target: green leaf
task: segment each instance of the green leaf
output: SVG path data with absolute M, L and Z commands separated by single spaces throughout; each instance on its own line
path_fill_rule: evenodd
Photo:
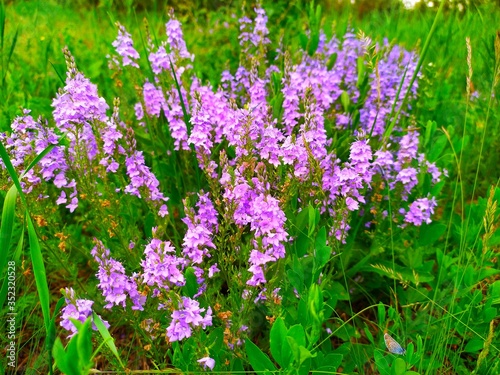
M 251 340 L 247 339 L 245 342 L 245 349 L 250 363 L 254 371 L 265 374 L 271 375 L 272 372 L 277 370 L 276 368 L 267 355 L 261 351 L 261 349 L 254 344 Z
M 484 340 L 476 338 L 472 338 L 474 339 L 469 340 L 464 349 L 464 352 L 471 353 L 477 352 L 482 349 L 484 344 Z
M 312 354 L 305 346 L 298 343 L 293 337 L 289 336 L 288 335 L 287 340 L 290 346 L 294 359 L 295 363 L 294 365 L 300 367 L 305 361 L 315 357 L 316 355 L 317 354 Z
M 55 321 L 58 314 L 61 308 L 64 304 L 65 302 L 65 298 L 61 297 L 58 301 L 56 305 L 50 321 L 49 329 L 48 329 L 46 341 L 46 347 L 49 352 L 52 352 L 52 350 L 56 337 L 56 330 Z
M 338 56 L 337 51 L 330 56 L 326 65 L 327 66 L 327 70 L 330 71 L 333 67 L 334 66 Z
M 374 355 L 375 363 L 380 374 L 383 375 L 390 375 L 390 368 L 388 363 L 386 359 L 380 351 L 376 350 L 375 349 Z
M 308 251 L 312 243 L 311 238 L 305 233 L 299 233 L 294 243 L 295 251 L 297 257 L 302 258 Z
M 366 69 L 365 63 L 364 62 L 365 60 L 363 56 L 359 56 L 357 59 L 357 70 L 358 74 L 357 81 L 357 86 L 358 88 L 362 87 L 364 81 Z
M 312 325 L 323 324 L 323 316 L 322 312 L 323 304 L 323 296 L 322 292 L 320 288 L 317 284 L 312 284 L 309 289 L 307 297 L 308 297 L 308 318 L 311 317 L 312 319 L 308 319 L 307 324 Z
M 45 268 L 40 246 L 36 232 L 28 211 L 26 213 L 26 217 L 28 228 L 28 235 L 30 248 L 30 252 L 33 268 L 33 272 L 35 279 L 38 294 L 43 315 L 46 331 L 48 334 L 50 327 L 50 311 L 49 302 L 50 304 L 49 292 Z
M 419 242 L 419 246 L 425 247 L 433 245 L 439 238 L 443 235 L 447 228 L 445 225 L 438 223 L 433 223 L 429 225 L 423 225 L 420 229 L 420 234 L 418 244 Z
M 57 338 L 54 345 L 53 350 L 53 354 L 57 368 L 63 373 L 67 375 L 80 375 L 80 374 L 77 368 L 77 362 L 67 354 L 61 340 Z
M 375 341 L 371 332 L 367 327 L 364 327 L 364 331 L 366 336 L 372 345 L 375 345 Z
M 425 127 L 425 136 L 424 147 L 427 149 L 428 146 L 433 137 L 435 132 L 437 128 L 437 123 L 434 121 L 428 120 L 428 121 Z
M 123 368 L 125 367 L 124 366 L 119 355 L 113 339 L 110 334 L 109 331 L 102 321 L 100 317 L 94 312 L 93 313 L 93 321 L 102 337 L 105 343 L 117 359 L 122 367 Z
M 341 102 L 342 105 L 345 112 L 349 112 L 350 105 L 350 101 L 349 94 L 345 91 L 343 91 L 340 96 Z
M 308 39 L 307 35 L 303 33 L 300 33 L 299 36 L 299 41 L 301 49 L 305 51 L 307 49 Z
M 497 317 L 497 309 L 493 307 L 488 307 L 483 310 L 483 318 L 485 322 L 490 322 Z
M 287 336 L 292 337 L 299 346 L 306 346 L 306 338 L 304 328 L 301 324 L 298 324 L 291 326 L 288 331 Z
M 286 273 L 287 277 L 288 275 L 288 280 L 292 286 L 300 292 L 304 287 L 304 276 L 299 274 L 299 273 L 294 270 L 288 270 Z
M 92 366 L 91 357 L 92 359 L 92 346 L 90 324 L 91 326 L 91 319 L 87 318 L 85 322 L 74 338 L 76 341 L 76 346 L 79 358 L 79 368 L 84 371 L 88 371 Z
M 222 349 L 224 336 L 222 327 L 218 327 L 210 332 L 208 339 L 208 342 L 207 346 L 210 350 L 211 351 L 218 352 Z
M 401 358 L 396 358 L 392 366 L 392 374 L 395 375 L 403 375 L 406 371 L 406 362 Z
M 492 301 L 492 305 L 500 304 L 500 280 L 496 280 L 489 288 Z
M 315 230 L 316 226 L 316 212 L 315 208 L 311 205 L 309 205 L 308 208 L 309 217 L 308 224 L 309 228 L 308 229 L 308 234 L 310 237 Z
M 318 372 L 323 371 L 321 372 L 335 373 L 341 364 L 342 362 L 343 356 L 342 354 L 334 353 L 328 353 L 318 365 L 318 369 L 317 367 Z M 319 357 L 319 352 L 318 355 Z
M 17 196 L 17 188 L 13 185 L 9 190 L 6 195 L 4 202 L 0 232 L 0 274 L 2 274 L 7 263 L 10 246 L 14 228 L 13 225 L 14 224 L 16 200 Z M 0 297 L 0 310 L 3 306 L 7 293 L 7 288 L 8 278 L 4 276 Z
M 330 258 L 331 252 L 331 248 L 328 246 L 326 246 L 326 227 L 321 227 L 316 237 L 315 250 L 315 255 L 316 271 L 321 271 L 322 269 L 327 263 Z
M 271 353 L 275 361 L 283 368 L 288 368 L 290 361 L 291 352 L 286 338 L 287 334 L 287 330 L 283 318 L 278 317 L 275 321 L 271 329 L 270 334 L 270 347 Z
M 312 32 L 311 38 L 309 42 L 308 49 L 308 54 L 311 56 L 313 56 L 317 49 L 319 44 L 319 34 L 315 32 L 313 34 Z
M 342 300 L 347 301 L 350 299 L 350 295 L 347 292 L 344 286 L 338 282 L 334 281 L 335 282 L 331 282 L 331 284 L 328 289 L 331 295 L 336 297 L 338 300 Z

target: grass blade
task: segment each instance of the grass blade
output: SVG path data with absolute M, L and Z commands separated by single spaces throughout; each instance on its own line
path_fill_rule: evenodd
M 27 211 L 26 219 L 27 219 L 29 243 L 34 275 L 41 306 L 44 320 L 45 327 L 48 329 L 50 325 L 49 296 L 49 291 L 47 282 L 46 273 L 40 246 L 34 226 L 28 212 Z
M 55 72 L 64 86 L 65 82 L 65 80 L 61 74 L 59 72 L 54 64 L 50 61 L 49 61 Z
M 24 206 L 26 207 L 26 203 L 25 199 L 24 194 L 22 191 L 17 174 L 10 160 L 10 158 L 3 144 L 3 143 L 0 142 L 0 156 L 6 168 L 6 169 L 10 176 L 19 193 L 20 198 Z
M 21 177 L 21 178 L 35 166 L 41 160 L 57 145 L 52 144 L 48 146 L 41 152 L 35 158 L 28 166 Z M 58 145 L 60 144 L 63 137 L 62 137 L 59 142 Z
M 442 12 L 444 7 L 445 1 L 441 1 L 440 7 L 436 13 L 433 23 L 425 41 L 423 48 L 418 60 L 416 68 L 411 78 L 410 82 L 409 87 L 404 96 L 401 104 L 396 114 L 393 118 L 390 124 L 386 130 L 383 137 L 386 142 L 391 134 L 396 122 L 400 115 L 408 99 L 409 94 L 412 87 L 417 77 L 424 60 L 428 51 L 431 39 L 434 34 L 437 27 L 438 21 Z
M 0 49 L 3 50 L 4 42 L 5 22 L 5 6 L 3 2 L 3 0 L 0 4 Z
M 100 333 L 105 343 L 118 360 L 123 369 L 124 367 L 114 342 L 114 340 L 110 334 L 109 331 L 102 321 L 100 317 L 94 312 L 93 313 L 93 321 Z
M 6 81 L 8 67 L 12 56 L 16 45 L 19 33 L 19 29 L 18 27 L 15 34 L 11 45 L 10 48 L 5 65 L 4 64 L 5 68 L 3 71 L 2 82 L 2 86 L 5 87 L 5 79 Z M 2 50 L 3 52 L 3 47 Z
M 182 94 L 179 82 L 178 81 L 172 61 L 170 60 L 169 62 L 173 78 L 174 78 L 175 85 L 179 95 L 179 98 L 182 110 L 183 111 L 184 121 L 186 125 L 188 139 L 191 133 L 190 128 L 190 117 L 187 111 Z
M 15 186 L 12 186 L 7 193 L 4 202 L 0 232 L 0 272 L 3 272 L 7 261 L 14 228 L 15 210 L 17 195 L 17 190 Z M 7 279 L 5 276 L 0 294 L 0 308 L 2 308 L 7 294 Z

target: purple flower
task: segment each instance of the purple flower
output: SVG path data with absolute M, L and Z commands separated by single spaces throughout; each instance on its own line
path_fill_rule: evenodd
M 132 310 L 142 310 L 147 298 L 139 293 L 137 287 L 137 275 L 133 275 L 132 277 L 128 277 L 122 264 L 114 259 L 110 257 L 110 253 L 109 249 L 105 248 L 101 241 L 95 239 L 96 246 L 92 249 L 91 254 L 99 265 L 99 268 L 96 276 L 99 281 L 98 286 L 106 300 L 107 304 L 105 308 L 111 308 L 115 305 L 120 305 L 125 309 L 127 294 L 133 303 Z
M 134 49 L 133 45 L 133 41 L 130 34 L 126 30 L 124 26 L 118 23 L 118 35 L 116 40 L 112 44 L 115 48 L 118 54 L 123 58 L 122 65 L 125 66 L 129 65 L 134 67 L 139 68 L 139 66 L 135 60 L 140 59 L 139 53 Z
M 200 264 L 204 257 L 210 257 L 209 248 L 215 248 L 215 244 L 213 243 L 212 239 L 218 228 L 217 213 L 209 197 L 208 193 L 204 194 L 198 194 L 199 201 L 196 205 L 198 209 L 198 214 L 191 208 L 185 206 L 186 216 L 182 221 L 189 227 L 184 237 L 183 244 L 183 254 L 193 264 Z
M 410 204 L 408 212 L 406 212 L 404 220 L 406 223 L 410 223 L 416 226 L 420 226 L 424 222 L 428 224 L 432 222 L 430 218 L 433 213 L 437 203 L 434 196 L 431 199 L 427 198 L 421 198 Z M 404 214 L 404 209 L 401 209 L 403 214 Z
M 164 242 L 158 239 L 153 238 L 144 250 L 145 258 L 142 262 L 143 272 L 142 278 L 144 283 L 150 286 L 156 286 L 161 289 L 169 290 L 173 285 L 181 286 L 185 284 L 185 280 L 182 271 L 185 260 L 176 256 L 175 253 L 175 249 L 169 241 Z
M 125 163 L 128 177 L 130 178 L 130 184 L 125 187 L 124 192 L 141 198 L 141 191 L 147 193 L 146 197 L 151 201 L 156 202 L 160 205 L 159 210 L 160 215 L 165 216 L 168 212 L 167 207 L 162 203 L 168 200 L 159 189 L 159 182 L 156 177 L 145 163 L 143 154 L 139 151 L 135 151 L 131 156 L 127 157 Z
M 229 204 L 234 204 L 235 206 L 233 217 L 235 223 L 242 226 L 249 225 L 256 238 L 253 242 L 253 248 L 250 253 L 249 264 L 249 270 L 252 274 L 251 279 L 247 281 L 247 285 L 257 286 L 266 282 L 264 274 L 264 268 L 267 263 L 272 262 L 284 257 L 285 253 L 284 243 L 288 240 L 288 235 L 284 228 L 286 218 L 283 212 L 279 206 L 279 201 L 266 192 L 269 187 L 263 186 L 258 177 L 252 179 L 253 187 L 239 175 L 240 171 L 235 174 L 235 181 L 227 180 L 224 176 L 220 181 L 225 189 L 223 197 L 228 200 Z M 264 165 L 260 164 L 257 170 L 263 169 Z
M 92 321 L 92 309 L 93 301 L 84 299 L 76 299 L 74 290 L 71 288 L 65 288 L 64 292 L 66 305 L 61 311 L 61 317 L 60 326 L 70 332 L 67 338 L 70 338 L 77 333 L 77 329 L 73 322 L 69 318 L 85 322 L 87 318 L 91 317 Z M 106 327 L 109 328 L 109 323 L 101 319 Z M 97 331 L 97 328 L 93 322 L 92 325 L 93 329 Z
M 148 57 L 151 64 L 152 69 L 155 74 L 160 74 L 163 70 L 168 71 L 171 69 L 170 64 L 171 59 L 172 61 L 172 56 L 167 52 L 164 46 L 160 46 L 155 53 L 151 52 Z
M 247 53 L 251 46 L 256 47 L 260 45 L 265 45 L 271 43 L 268 37 L 267 20 L 267 16 L 265 12 L 262 8 L 254 8 L 256 15 L 255 21 L 255 25 L 252 30 L 252 20 L 247 17 L 243 17 L 239 20 L 240 24 L 240 33 L 239 37 L 240 41 L 240 45 L 244 47 L 244 51 Z
M 27 173 L 25 173 L 25 168 L 34 157 L 51 145 L 56 145 L 59 141 L 59 137 L 54 133 L 53 129 L 49 128 L 47 122 L 40 119 L 36 121 L 29 114 L 30 110 L 24 110 L 24 115 L 15 118 L 11 125 L 12 132 L 9 136 L 0 132 L 0 140 L 2 140 L 14 166 L 20 176 L 24 176 L 21 180 L 21 186 L 26 194 L 30 193 L 36 185 L 40 184 L 42 180 L 48 181 L 53 180 L 54 184 L 59 188 L 67 186 L 68 182 L 65 175 L 69 168 L 65 157 L 64 146 L 56 146 Z M 0 160 L 0 165 L 4 167 L 3 163 Z
M 194 59 L 194 55 L 190 54 L 187 49 L 183 36 L 182 28 L 181 27 L 181 23 L 177 20 L 173 18 L 173 14 L 171 14 L 171 18 L 166 24 L 166 29 L 167 41 L 170 46 L 172 50 L 179 54 L 180 57 L 190 59 L 191 61 Z
M 207 356 L 208 357 L 204 357 L 196 361 L 206 369 L 207 368 L 211 369 L 212 371 L 215 365 L 215 360 Z
M 64 51 L 68 68 L 67 76 L 64 88 L 59 91 L 52 103 L 54 108 L 53 115 L 57 127 L 62 133 L 66 133 L 70 142 L 69 153 L 77 158 L 84 156 L 90 160 L 94 159 L 98 152 L 97 142 L 92 128 L 99 122 L 106 122 L 108 119 L 106 112 L 109 108 L 105 100 L 97 94 L 97 87 L 76 70 L 74 59 L 66 48 Z
M 168 338 L 170 342 L 178 341 L 190 337 L 194 328 L 201 326 L 203 329 L 212 325 L 212 309 L 209 307 L 204 317 L 200 314 L 205 311 L 205 308 L 200 308 L 198 302 L 188 297 L 182 297 L 182 303 L 179 304 L 179 310 L 174 310 L 171 316 L 172 320 L 166 332 Z
M 215 264 L 209 267 L 208 273 L 208 277 L 211 278 L 215 275 L 213 274 L 220 272 L 220 270 L 217 266 L 217 263 L 215 263 Z
M 160 117 L 161 109 L 165 107 L 166 104 L 163 92 L 160 88 L 156 88 L 154 84 L 146 82 L 143 87 L 143 96 L 147 114 L 151 116 Z

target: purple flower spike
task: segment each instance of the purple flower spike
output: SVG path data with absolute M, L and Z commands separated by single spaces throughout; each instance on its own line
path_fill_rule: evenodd
M 96 245 L 92 250 L 91 254 L 99 265 L 99 269 L 96 276 L 99 281 L 98 286 L 108 304 L 104 307 L 109 309 L 116 305 L 120 305 L 125 309 L 127 294 L 133 303 L 132 310 L 142 310 L 147 298 L 139 293 L 137 287 L 137 274 L 129 278 L 126 274 L 123 265 L 118 261 L 110 257 L 110 253 L 109 249 L 105 248 L 101 241 L 95 239 Z
M 126 30 L 124 26 L 118 23 L 118 35 L 116 40 L 112 44 L 115 48 L 117 53 L 122 57 L 122 65 L 125 66 L 129 65 L 134 67 L 139 68 L 139 66 L 135 60 L 140 59 L 139 53 L 134 49 L 133 45 L 133 41 L 130 34 Z
M 144 283 L 150 286 L 156 286 L 161 289 L 169 290 L 174 285 L 180 286 L 184 285 L 185 281 L 184 277 L 181 271 L 185 262 L 184 258 L 180 258 L 175 255 L 175 249 L 170 242 L 164 242 L 154 237 L 144 250 L 145 258 L 141 264 L 143 268 L 143 274 L 142 278 Z

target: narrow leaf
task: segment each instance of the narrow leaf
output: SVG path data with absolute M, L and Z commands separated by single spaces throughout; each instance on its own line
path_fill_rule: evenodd
M 32 258 L 33 271 L 36 283 L 38 293 L 43 315 L 45 327 L 48 333 L 50 326 L 50 311 L 49 304 L 50 306 L 49 292 L 45 268 L 41 249 L 33 223 L 29 215 L 28 211 L 26 216 L 28 227 L 28 232 L 31 260 Z
M 123 369 L 124 367 L 114 342 L 114 340 L 110 334 L 109 331 L 102 321 L 100 317 L 94 312 L 93 313 L 93 321 L 106 344 L 111 351 L 117 359 L 122 367 Z
M 13 231 L 14 218 L 17 194 L 17 190 L 15 186 L 12 186 L 7 193 L 4 202 L 0 232 L 0 275 L 4 270 L 5 266 L 7 263 Z M 8 277 L 4 277 L 2 285 L 2 289 L 0 295 L 0 308 L 2 308 L 6 297 Z

